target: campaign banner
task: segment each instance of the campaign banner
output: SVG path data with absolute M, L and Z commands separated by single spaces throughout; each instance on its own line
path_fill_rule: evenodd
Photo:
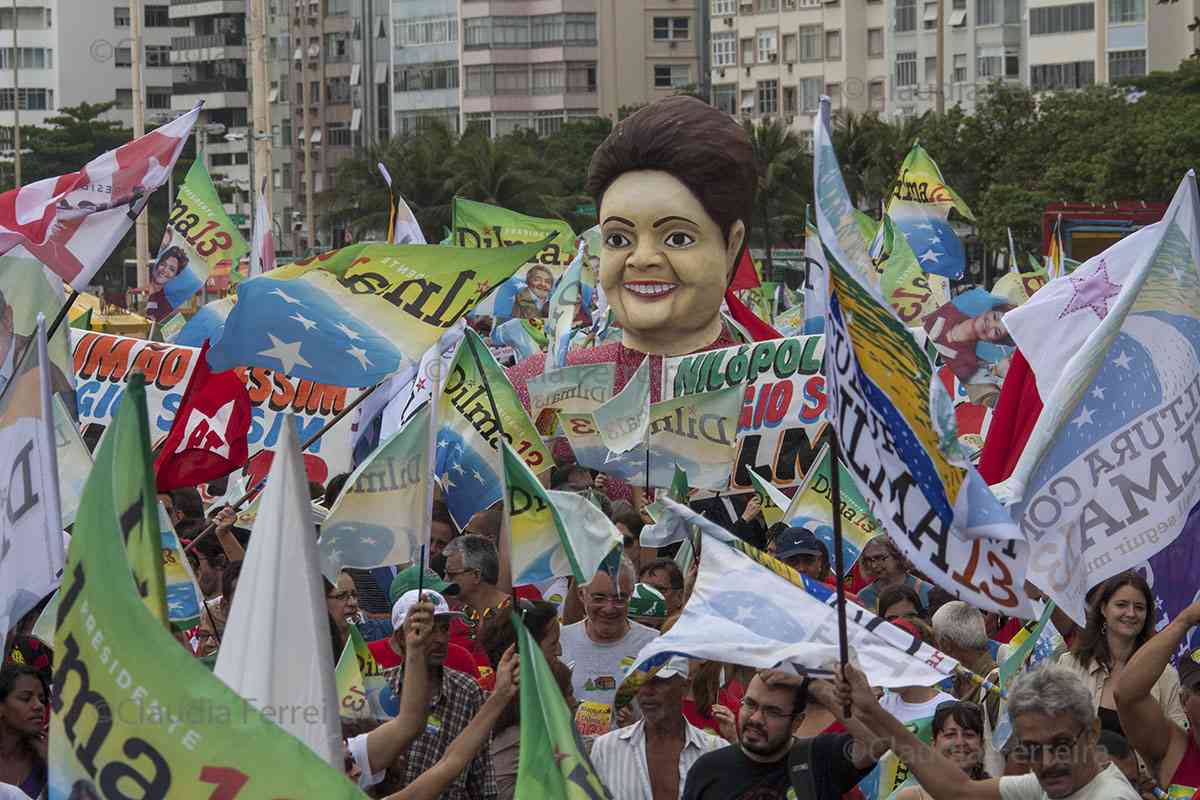
M 824 335 L 811 335 L 786 338 L 664 359 L 662 398 L 671 399 L 737 386 L 743 388 L 742 408 L 737 428 L 736 457 L 727 488 L 734 491 L 753 491 L 749 470 L 753 468 L 760 475 L 768 475 L 776 487 L 796 486 L 803 482 L 829 437 L 826 409 L 825 379 L 822 373 Z
M 339 702 L 340 716 L 346 720 L 385 720 L 395 716 L 399 709 L 399 699 L 394 695 L 381 667 L 375 659 L 356 625 L 350 625 L 348 638 L 335 667 L 335 679 Z
M 583 364 L 551 370 L 530 379 L 527 383 L 530 405 L 530 416 L 542 434 L 548 436 L 553 434 L 556 426 L 557 411 L 576 412 L 591 412 L 611 398 L 614 382 L 615 364 L 610 362 L 595 364 Z
M 498 324 L 512 317 L 529 318 L 548 318 L 552 290 L 556 281 L 571 263 L 575 253 L 575 235 L 568 223 L 562 220 L 537 218 L 485 203 L 454 197 L 452 244 L 464 248 L 500 248 L 540 242 L 550 234 L 557 235 L 535 254 L 472 311 L 472 315 L 492 315 Z
M 150 342 L 142 339 L 71 329 L 71 339 L 81 428 L 86 438 L 97 435 L 89 426 L 107 427 L 112 420 L 132 373 L 145 373 L 151 439 L 156 443 L 167 436 L 200 352 L 198 348 Z M 275 450 L 285 415 L 296 414 L 300 439 L 313 435 L 357 396 L 358 390 L 297 379 L 263 367 L 237 368 L 246 381 L 252 404 L 252 421 L 249 436 L 250 453 Z M 312 445 L 304 455 L 309 479 L 321 482 L 350 468 L 350 425 L 336 427 Z M 270 460 L 258 457 L 251 466 L 252 484 L 265 477 Z

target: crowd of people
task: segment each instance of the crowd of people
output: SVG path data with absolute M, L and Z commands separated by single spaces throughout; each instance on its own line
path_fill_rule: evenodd
M 1156 632 L 1153 591 L 1139 574 L 1124 572 L 1092 591 L 1086 627 L 1055 614 L 1062 645 L 1046 662 L 1022 674 L 1005 698 L 963 675 L 939 685 L 873 689 L 852 665 L 828 681 L 674 656 L 637 690 L 635 702 L 618 708 L 617 691 L 642 648 L 674 625 L 686 607 L 698 561 L 682 569 L 671 551 L 641 547 L 638 537 L 648 518 L 625 500 L 604 502 L 627 546 L 615 576 L 601 570 L 584 586 L 566 578 L 541 586 L 510 586 L 498 553 L 500 516 L 493 510 L 479 514 L 460 532 L 439 501 L 435 506 L 430 565 L 343 571 L 325 588 L 333 653 L 340 655 L 356 626 L 399 701 L 395 718 L 371 725 L 345 720 L 347 774 L 374 797 L 479 800 L 515 797 L 520 743 L 519 661 L 510 611 L 514 607 L 539 648 L 575 721 L 578 738 L 614 799 L 864 798 L 860 785 L 888 750 L 900 756 L 908 775 L 894 795 L 898 800 L 954 798 L 1131 798 L 1192 797 L 1200 783 L 1200 664 L 1188 654 L 1170 666 L 1191 628 L 1200 623 L 1199 603 Z M 851 599 L 947 654 L 992 685 L 1021 622 L 984 613 L 921 580 L 886 536 L 869 541 L 845 584 Z M 0 676 L 0 779 L 32 798 L 42 793 L 47 773 L 46 721 L 51 661 L 47 645 L 29 634 L 40 608 L 28 614 L 9 639 L 10 657 Z M 186 543 L 214 521 L 215 533 L 199 536 L 188 553 L 205 605 L 202 623 L 183 642 L 197 657 L 212 661 L 234 600 L 248 535 L 227 507 L 206 513 L 196 489 L 183 489 L 159 496 Z M 827 548 L 811 529 L 762 524 L 760 504 L 746 504 L 761 532 L 741 517 L 727 522 L 734 532 L 749 532 L 778 559 L 817 581 L 834 582 Z M 313 488 L 315 514 L 333 505 L 345 476 Z M 575 473 L 573 491 L 602 496 L 603 475 L 584 486 Z M 1012 730 L 998 736 L 1005 718 Z

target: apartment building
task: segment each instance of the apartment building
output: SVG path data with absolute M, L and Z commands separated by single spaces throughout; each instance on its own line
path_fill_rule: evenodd
M 1193 0 L 1163 4 L 1149 0 L 1092 0 L 1068 2 L 1061 0 L 1027 0 L 1029 70 L 1028 85 L 1035 90 L 1070 89 L 1143 75 L 1156 70 L 1173 70 L 1199 46 L 1198 32 L 1188 28 L 1200 13 L 1200 3 Z
M 105 116 L 132 126 L 131 59 L 129 4 L 120 0 L 94 0 L 84 3 L 55 0 L 19 0 L 16 4 L 18 89 L 17 94 L 21 125 L 40 125 L 64 107 L 115 100 L 118 105 Z M 172 36 L 180 34 L 168 14 L 167 2 L 150 3 L 143 7 L 144 73 L 148 124 L 165 121 L 171 108 L 173 73 L 169 58 Z M 14 5 L 10 2 L 0 6 L 0 150 L 12 149 Z
M 884 111 L 887 107 L 888 70 L 885 55 L 886 10 L 882 0 L 708 0 L 711 4 L 710 66 L 712 103 L 728 113 L 750 119 L 782 118 L 794 126 L 804 140 L 809 140 L 820 96 L 828 93 L 834 108 L 847 108 L 861 113 L 870 109 Z
M 434 119 L 442 121 L 452 130 L 458 132 L 461 123 L 459 45 L 460 29 L 458 10 L 459 0 L 392 0 L 391 10 L 392 14 L 391 84 L 393 113 L 391 131 L 393 135 L 404 135 L 416 131 L 425 120 Z
M 203 100 L 204 106 L 195 128 L 197 152 L 204 159 L 215 184 L 224 193 L 225 209 L 244 234 L 249 235 L 252 191 L 249 151 L 249 104 L 247 26 L 246 4 L 244 0 L 172 0 L 169 10 L 170 19 L 178 26 L 169 53 L 170 62 L 175 68 L 171 108 L 177 114 L 187 111 Z
M 943 0 L 944 61 L 943 66 L 943 87 L 946 108 L 960 105 L 969 112 L 974 109 L 976 99 L 986 86 L 997 80 L 1018 83 L 1026 79 L 1025 29 L 1022 0 Z M 891 10 L 886 47 L 889 63 L 891 113 L 897 116 L 918 115 L 936 107 L 938 1 L 934 0 L 889 0 Z

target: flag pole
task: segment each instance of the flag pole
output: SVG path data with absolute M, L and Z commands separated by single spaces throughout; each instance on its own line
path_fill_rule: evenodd
M 301 454 L 318 440 L 335 425 L 346 416 L 384 383 L 381 381 L 367 389 L 352 402 L 345 407 L 319 430 L 300 445 Z M 183 551 L 190 552 L 201 539 L 216 529 L 215 521 L 210 521 Z M 256 489 L 250 489 L 230 507 L 236 512 L 255 494 Z M 245 462 L 239 469 L 245 469 L 260 453 L 267 452 L 266 448 L 258 451 Z
M 843 672 L 848 662 L 848 644 L 844 574 L 844 552 L 841 509 L 840 484 L 840 449 L 837 431 L 832 425 L 829 429 L 830 435 L 830 480 L 835 571 L 836 601 L 839 647 L 839 658 Z M 851 707 L 848 702 L 843 709 L 846 718 L 851 717 Z

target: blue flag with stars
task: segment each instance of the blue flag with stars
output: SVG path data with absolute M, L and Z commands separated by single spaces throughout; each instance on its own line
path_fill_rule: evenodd
M 903 234 L 923 271 L 955 279 L 961 278 L 965 268 L 965 252 L 960 240 L 947 220 L 950 209 L 956 209 L 966 220 L 974 219 L 970 209 L 945 183 L 939 168 L 919 144 L 914 144 L 901 167 L 887 211 L 896 229 Z
M 292 376 L 349 388 L 373 385 L 400 368 L 406 359 L 416 361 L 452 326 L 539 249 L 540 243 L 488 249 L 420 245 L 358 244 L 291 264 L 239 284 L 239 301 L 226 318 L 223 335 L 207 355 L 213 370 L 260 365 Z

